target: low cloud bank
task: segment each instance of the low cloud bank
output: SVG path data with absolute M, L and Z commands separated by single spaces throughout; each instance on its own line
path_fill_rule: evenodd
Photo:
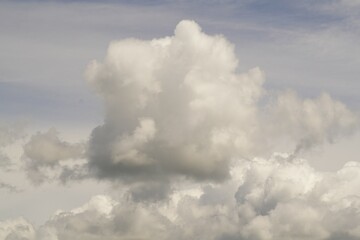
M 113 198 L 105 195 L 94 196 L 89 202 L 78 208 L 68 211 L 58 211 L 42 226 L 36 229 L 29 223 L 23 219 L 8 220 L 0 223 L 0 236 L 20 236 L 24 238 L 3 238 L 6 239 L 37 239 L 41 240 L 90 239 L 180 239 L 221 239 L 225 240 L 238 239 L 254 240 L 281 239 L 296 239 L 300 240 L 317 239 L 338 239 L 347 240 L 360 238 L 360 229 L 358 225 L 360 218 L 358 212 L 360 208 L 359 188 L 360 184 L 360 164 L 356 162 L 350 162 L 338 171 L 333 173 L 316 172 L 304 159 L 295 159 L 291 162 L 287 161 L 288 154 L 276 154 L 270 159 L 263 159 L 257 158 L 250 162 L 244 162 L 232 168 L 232 179 L 225 184 L 204 184 L 200 187 L 179 189 L 172 193 L 167 201 L 147 202 L 137 202 L 126 191 L 122 197 Z

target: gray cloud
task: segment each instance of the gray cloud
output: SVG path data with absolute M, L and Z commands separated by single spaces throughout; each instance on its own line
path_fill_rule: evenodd
M 12 164 L 12 159 L 10 159 L 5 150 L 5 148 L 17 141 L 25 136 L 25 134 L 24 130 L 25 124 L 20 122 L 10 123 L 3 123 L 3 121 L 0 125 L 0 168 L 3 170 L 8 170 L 13 163 Z
M 18 192 L 19 190 L 17 187 L 10 184 L 4 182 L 0 182 L 0 189 L 4 189 L 10 192 Z
M 85 171 L 84 166 L 81 162 L 75 161 L 84 158 L 85 144 L 79 143 L 74 144 L 63 141 L 59 138 L 58 133 L 53 127 L 46 132 L 44 133 L 37 132 L 39 133 L 32 135 L 29 141 L 24 146 L 24 157 L 26 164 L 25 169 L 30 179 L 35 183 L 39 183 L 52 178 L 60 178 L 64 183 L 67 179 L 74 178 L 80 178 L 80 172 Z M 73 160 L 67 164 L 65 160 Z
M 0 238 L 6 240 L 35 240 L 35 229 L 32 224 L 23 218 L 17 218 L 17 219 L 2 221 L 0 223 Z
M 2 123 L 0 126 L 0 147 L 3 147 L 11 144 L 17 140 L 23 137 L 24 137 L 24 124 L 19 122 L 15 123 Z
M 4 153 L 0 153 L 0 168 L 4 168 L 5 169 L 9 167 L 10 164 L 11 166 L 11 161 L 9 157 L 5 154 Z
M 286 138 L 295 140 L 295 148 L 293 156 L 304 150 L 306 150 L 317 145 L 327 142 L 331 143 L 338 139 L 339 137 L 349 135 L 358 129 L 359 124 L 357 115 L 349 110 L 344 104 L 331 98 L 328 94 L 324 93 L 314 99 L 302 99 L 293 91 L 289 90 L 278 94 L 274 103 L 269 104 L 270 113 L 269 114 L 274 119 L 270 120 L 277 124 L 276 127 L 271 126 L 270 131 L 277 131 L 270 134 L 277 135 L 282 135 Z

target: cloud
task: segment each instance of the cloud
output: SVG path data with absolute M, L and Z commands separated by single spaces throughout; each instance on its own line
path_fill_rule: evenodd
M 233 45 L 220 35 L 211 36 L 204 33 L 195 22 L 185 20 L 176 25 L 174 36 L 146 41 L 135 39 L 127 39 L 110 43 L 104 62 L 93 61 L 87 68 L 86 78 L 104 102 L 105 114 L 104 123 L 93 130 L 90 141 L 88 155 L 90 168 L 94 176 L 101 179 L 120 180 L 129 183 L 146 181 L 169 183 L 171 179 L 183 177 L 199 181 L 223 181 L 229 177 L 229 166 L 234 159 L 258 157 L 274 142 L 280 139 L 286 139 L 296 147 L 295 153 L 301 150 L 327 141 L 331 141 L 354 130 L 357 124 L 357 117 L 341 103 L 324 94 L 314 99 L 302 99 L 293 92 L 285 91 L 269 96 L 276 101 L 261 103 L 267 91 L 263 88 L 264 74 L 259 68 L 254 68 L 244 73 L 238 73 L 238 60 L 235 55 Z
M 58 132 L 54 128 L 50 128 L 46 133 L 38 133 L 32 136 L 30 140 L 24 147 L 24 152 L 26 156 L 39 164 L 48 165 L 52 165 L 57 164 L 60 160 L 81 157 L 83 149 L 65 142 L 61 141 L 58 137 Z
M 16 123 L 1 123 L 0 126 L 0 169 L 5 170 L 9 170 L 11 165 L 13 164 L 12 160 L 8 155 L 6 151 L 6 148 L 25 136 L 24 129 L 24 124 L 19 122 L 14 122 Z
M 17 187 L 10 184 L 4 182 L 0 182 L 0 189 L 4 189 L 8 191 L 9 192 L 18 192 L 19 190 Z
M 159 239 L 170 238 L 171 234 L 170 229 L 167 225 L 167 219 L 154 209 L 141 206 L 126 201 L 122 202 L 117 202 L 107 196 L 94 196 L 89 202 L 80 208 L 69 211 L 58 212 L 40 231 L 43 237 L 39 239 L 48 239 L 48 235 L 56 236 L 54 239 L 103 239 L 109 240 L 116 239 Z
M 209 36 L 203 33 L 198 25 L 191 21 L 182 21 L 177 25 L 174 36 L 148 41 L 129 39 L 111 43 L 103 64 L 95 61 L 88 67 L 86 75 L 88 80 L 102 98 L 106 111 L 104 123 L 93 131 L 89 147 L 90 166 L 98 178 L 119 178 L 128 181 L 167 179 L 176 176 L 184 176 L 199 180 L 208 179 L 218 181 L 228 177 L 228 164 L 233 155 L 250 155 L 254 147 L 253 140 L 257 130 L 256 107 L 255 103 L 262 93 L 263 74 L 257 67 L 246 73 L 236 74 L 237 61 L 232 46 L 223 36 Z
M 65 181 L 69 178 L 77 178 L 81 171 L 85 170 L 84 166 L 79 159 L 81 160 L 84 156 L 85 148 L 85 144 L 77 143 L 74 144 L 63 141 L 59 138 L 58 133 L 55 128 L 50 128 L 47 132 L 43 133 L 39 132 L 31 136 L 28 142 L 24 146 L 24 157 L 26 164 L 25 169 L 30 179 L 35 183 L 39 183 L 52 178 L 59 178 L 63 181 Z M 73 160 L 68 163 L 67 160 Z
M 296 145 L 294 155 L 302 151 L 323 143 L 328 142 L 332 143 L 340 137 L 348 135 L 352 133 L 358 128 L 359 124 L 357 116 L 352 112 L 342 103 L 331 98 L 328 94 L 324 93 L 314 99 L 301 99 L 294 91 L 288 90 L 278 94 L 274 103 L 270 105 L 270 114 L 273 118 L 271 121 L 279 123 L 276 128 L 272 127 L 270 131 L 277 131 L 270 134 L 277 135 L 283 135 L 284 137 L 295 141 Z
M 17 140 L 23 137 L 24 137 L 24 124 L 19 122 L 14 122 L 16 123 L 2 123 L 0 126 L 0 147 L 4 147 L 13 143 Z
M 0 238 L 6 240 L 35 240 L 35 233 L 36 235 L 35 229 L 32 224 L 23 218 L 18 218 L 16 219 L 10 220 L 0 221 Z
M 67 211 L 59 210 L 44 224 L 36 229 L 23 220 L 16 220 L 1 222 L 0 226 L 13 226 L 5 228 L 8 235 L 11 231 L 14 236 L 27 233 L 30 240 L 33 235 L 38 240 L 89 239 L 93 240 L 102 239 L 110 240 L 115 239 L 166 239 L 183 240 L 187 239 L 214 240 L 229 240 L 233 239 L 254 240 L 293 239 L 298 240 L 317 239 L 321 240 L 342 239 L 358 239 L 360 235 L 360 228 L 358 227 L 360 203 L 360 163 L 350 162 L 346 164 L 338 171 L 333 173 L 316 171 L 303 159 L 295 158 L 292 162 L 287 161 L 288 154 L 282 153 L 276 153 L 270 159 L 256 158 L 251 161 L 244 161 L 232 167 L 232 176 L 228 183 L 195 185 L 177 189 L 171 193 L 168 201 L 148 202 L 139 202 L 126 192 L 122 195 L 114 198 L 107 195 L 94 196 L 90 201 L 79 207 Z M 19 225 L 27 225 L 26 232 L 24 227 L 13 227 Z
M 17 170 L 17 164 L 16 160 L 12 158 L 14 156 L 10 152 L 12 147 L 18 142 L 25 137 L 24 128 L 24 123 L 18 122 L 11 123 L 7 123 L 1 122 L 0 125 L 0 170 L 2 177 L 0 180 L 0 191 L 6 190 L 9 193 L 20 192 L 19 188 L 12 183 L 10 183 L 6 178 L 7 173 Z
M 251 212 L 245 216 L 245 229 L 249 228 L 250 233 L 256 233 L 257 228 L 253 229 L 259 218 L 266 222 L 271 233 L 270 237 L 258 237 L 254 239 L 332 239 L 333 236 L 340 234 L 348 235 L 352 237 L 359 237 L 357 226 L 351 223 L 358 220 L 358 214 L 347 215 L 353 211 L 357 211 L 359 198 L 355 196 L 359 196 L 358 190 L 355 186 L 360 182 L 358 177 L 360 168 L 358 163 L 348 163 L 342 169 L 335 173 L 327 173 L 317 172 L 309 166 L 307 162 L 298 159 L 293 163 L 284 160 L 283 156 L 278 156 L 269 161 L 258 160 L 251 163 L 250 171 L 246 174 L 244 183 L 240 186 L 236 195 L 237 200 L 240 204 L 240 209 L 244 209 L 244 213 Z M 339 219 L 343 219 L 343 223 L 339 225 Z M 345 187 L 345 181 L 350 187 Z M 345 177 L 345 175 L 349 176 L 350 172 L 352 177 Z
M 194 21 L 182 21 L 176 27 L 174 36 L 146 41 L 135 39 L 128 39 L 112 42 L 103 62 L 92 61 L 86 72 L 86 78 L 103 101 L 105 112 L 104 123 L 93 130 L 88 144 L 72 143 L 61 140 L 55 129 L 33 135 L 24 147 L 26 170 L 31 180 L 36 183 L 56 179 L 63 181 L 87 178 L 105 179 L 121 186 L 121 194 L 96 196 L 79 208 L 58 211 L 39 228 L 29 227 L 29 239 L 35 236 L 37 240 L 88 239 L 156 239 L 273 240 L 335 239 L 341 237 L 345 239 L 360 238 L 360 229 L 355 223 L 359 221 L 360 164 L 353 162 L 348 163 L 336 173 L 319 172 L 298 156 L 299 152 L 326 142 L 331 142 L 356 130 L 358 123 L 357 116 L 343 104 L 325 93 L 314 99 L 303 99 L 292 91 L 269 92 L 263 88 L 264 74 L 258 67 L 243 73 L 238 73 L 238 61 L 234 53 L 234 47 L 222 35 L 208 36 Z M 280 141 L 287 141 L 290 154 L 274 154 L 269 159 L 262 156 Z M 23 233 L 20 229 L 12 227 L 5 233 L 16 236 Z
M 5 154 L 1 152 L 0 153 L 0 168 L 6 169 L 11 165 L 11 161 L 9 157 Z

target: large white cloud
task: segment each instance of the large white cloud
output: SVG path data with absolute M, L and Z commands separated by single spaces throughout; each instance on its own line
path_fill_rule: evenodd
M 93 174 L 98 178 L 119 179 L 128 182 L 150 181 L 159 182 L 168 182 L 171 177 L 183 176 L 198 180 L 221 181 L 229 177 L 229 165 L 233 159 L 248 158 L 261 155 L 266 148 L 280 139 L 285 139 L 296 148 L 295 153 L 302 149 L 327 141 L 352 131 L 356 125 L 356 116 L 343 105 L 326 94 L 314 99 L 302 99 L 289 90 L 269 97 L 275 101 L 258 102 L 266 91 L 262 86 L 264 75 L 259 68 L 252 69 L 245 73 L 238 73 L 238 61 L 234 53 L 234 46 L 221 35 L 210 36 L 203 33 L 198 25 L 192 21 L 181 21 L 176 27 L 174 36 L 146 41 L 135 39 L 127 39 L 110 43 L 104 62 L 93 61 L 89 66 L 86 72 L 87 79 L 103 100 L 105 111 L 104 124 L 93 130 L 89 146 L 89 164 Z
M 90 147 L 90 162 L 99 177 L 148 178 L 167 177 L 167 175 L 184 175 L 199 179 L 224 179 L 228 174 L 228 162 L 234 153 L 248 155 L 254 148 L 252 139 L 257 131 L 256 108 L 255 104 L 262 91 L 260 86 L 263 81 L 263 75 L 257 67 L 242 75 L 236 74 L 237 60 L 233 51 L 233 46 L 221 36 L 209 36 L 203 33 L 196 23 L 189 21 L 183 21 L 175 28 L 175 36 L 149 41 L 130 39 L 111 43 L 104 63 L 92 62 L 87 72 L 88 79 L 98 93 L 102 96 L 106 110 L 105 123 L 93 131 Z

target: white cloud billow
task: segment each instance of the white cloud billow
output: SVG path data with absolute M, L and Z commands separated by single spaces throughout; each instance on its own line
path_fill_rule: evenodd
M 250 162 L 246 161 L 233 168 L 237 175 L 232 177 L 226 184 L 207 184 L 200 188 L 200 194 L 192 194 L 197 189 L 184 189 L 170 195 L 169 200 L 153 203 L 145 202 L 141 203 L 133 201 L 126 193 L 117 200 L 105 195 L 94 196 L 89 202 L 78 208 L 68 211 L 58 211 L 44 225 L 37 229 L 23 219 L 10 221 L 0 222 L 2 234 L 11 234 L 15 236 L 28 236 L 23 239 L 53 240 L 63 240 L 68 239 L 81 240 L 90 239 L 94 240 L 103 239 L 165 239 L 184 240 L 188 239 L 215 240 L 221 239 L 226 240 L 238 239 L 253 240 L 276 240 L 294 239 L 298 240 L 319 239 L 325 240 L 338 239 L 347 240 L 360 238 L 360 229 L 357 223 L 360 219 L 359 211 L 360 207 L 360 163 L 351 162 L 335 173 L 316 172 L 304 159 L 295 159 L 291 162 L 287 161 L 288 154 L 275 154 L 272 158 L 268 159 L 257 158 Z
M 176 28 L 174 37 L 144 41 L 130 39 L 111 43 L 104 63 L 92 62 L 87 72 L 87 77 L 96 90 L 103 98 L 106 110 L 105 123 L 94 130 L 90 144 L 90 163 L 99 177 L 111 177 L 136 178 L 140 175 L 147 178 L 167 177 L 173 175 L 184 175 L 199 179 L 225 179 L 228 175 L 228 163 L 233 154 L 248 155 L 253 151 L 252 139 L 257 132 L 256 101 L 261 96 L 263 77 L 261 71 L 257 68 L 240 75 L 235 72 L 237 64 L 232 45 L 221 36 L 212 37 L 202 33 L 198 25 L 190 21 L 183 21 Z
M 161 181 L 179 176 L 183 176 L 198 180 L 221 181 L 229 177 L 229 167 L 232 160 L 240 158 L 250 158 L 261 155 L 270 145 L 280 139 L 285 139 L 292 143 L 296 153 L 301 150 L 351 132 L 357 124 L 356 116 L 342 104 L 325 94 L 315 99 L 301 99 L 291 91 L 272 96 L 275 100 L 260 106 L 259 101 L 266 91 L 263 89 L 264 75 L 259 68 L 252 69 L 245 73 L 239 74 L 237 70 L 238 64 L 233 45 L 220 35 L 211 36 L 204 34 L 194 21 L 181 21 L 176 27 L 174 36 L 148 41 L 129 39 L 111 42 L 103 62 L 92 61 L 86 72 L 87 79 L 104 101 L 105 117 L 104 124 L 93 130 L 89 146 L 89 167 L 98 178 L 121 179 L 128 182 L 149 181 Z

